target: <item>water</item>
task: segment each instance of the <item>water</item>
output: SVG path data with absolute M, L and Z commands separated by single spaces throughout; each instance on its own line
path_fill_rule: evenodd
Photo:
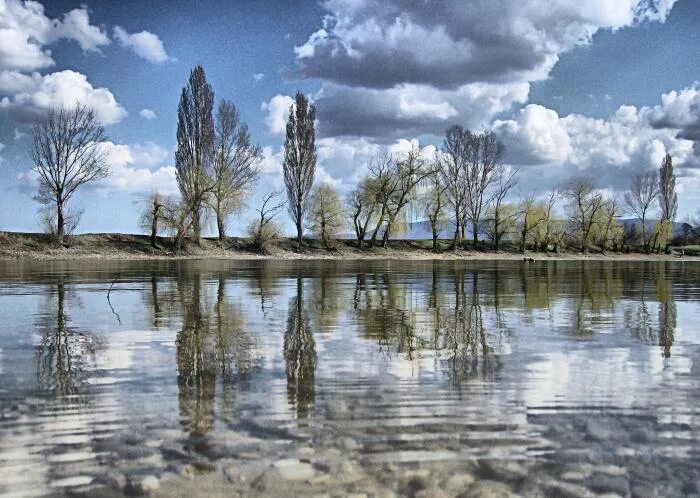
M 137 493 L 143 477 L 154 476 L 164 485 L 195 474 L 221 475 L 222 469 L 236 469 L 230 484 L 241 492 L 272 494 L 279 490 L 267 473 L 290 478 L 284 492 L 390 490 L 403 494 L 439 487 L 454 494 L 500 480 L 513 493 L 578 494 L 611 491 L 634 495 L 677 495 L 698 493 L 700 424 L 700 262 L 357 262 L 201 262 L 0 262 L 0 494 L 23 496 L 83 492 Z M 457 471 L 467 474 L 462 483 L 449 480 Z

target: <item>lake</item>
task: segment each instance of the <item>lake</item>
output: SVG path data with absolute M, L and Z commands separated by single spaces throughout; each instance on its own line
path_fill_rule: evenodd
M 77 493 L 123 494 L 158 493 L 200 485 L 244 494 L 368 493 L 424 496 L 532 494 L 578 496 L 607 493 L 629 496 L 676 496 L 700 493 L 700 262 L 515 261 L 442 261 L 278 262 L 268 261 L 0 262 L 0 494 L 23 496 Z

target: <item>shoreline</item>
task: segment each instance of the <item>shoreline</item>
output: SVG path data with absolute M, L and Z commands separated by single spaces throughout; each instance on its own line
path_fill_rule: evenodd
M 445 249 L 434 253 L 430 248 L 430 241 L 392 240 L 387 248 L 381 247 L 358 249 L 352 240 L 338 240 L 338 250 L 330 251 L 318 245 L 317 241 L 311 241 L 300 251 L 296 250 L 293 239 L 280 239 L 269 254 L 260 254 L 250 249 L 247 238 L 229 238 L 223 245 L 216 240 L 204 239 L 201 247 L 189 243 L 182 252 L 174 253 L 167 249 L 167 238 L 158 238 L 164 244 L 158 249 L 151 248 L 147 236 L 126 234 L 89 234 L 74 236 L 69 247 L 57 247 L 40 234 L 0 232 L 0 261 L 68 261 L 79 260 L 100 261 L 227 260 L 261 260 L 280 261 L 303 260 L 333 261 L 398 260 L 424 261 L 433 260 L 462 261 L 532 261 L 700 261 L 700 257 L 694 255 L 682 257 L 672 254 L 614 253 L 547 252 L 521 252 L 513 250 L 461 249 L 454 251 L 448 248 L 450 241 L 441 241 Z

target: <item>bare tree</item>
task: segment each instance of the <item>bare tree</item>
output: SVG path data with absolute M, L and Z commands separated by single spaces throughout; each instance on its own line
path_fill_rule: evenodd
M 438 240 L 439 234 L 446 222 L 446 209 L 448 202 L 446 191 L 448 187 L 442 183 L 440 174 L 434 174 L 429 177 L 429 183 L 427 191 L 425 195 L 424 204 L 424 211 L 430 223 L 432 235 L 432 247 L 433 251 L 438 251 L 439 247 Z
M 259 171 L 257 166 L 261 156 L 261 149 L 259 145 L 253 144 L 246 124 L 240 120 L 239 114 L 234 104 L 227 100 L 222 100 L 219 104 L 216 117 L 215 136 L 215 149 L 212 176 L 212 193 L 211 204 L 216 216 L 219 241 L 225 240 L 226 221 L 229 215 L 239 209 L 244 195 L 258 177 Z
M 253 245 L 260 251 L 264 253 L 269 253 L 269 245 L 271 241 L 278 237 L 279 231 L 273 220 L 287 202 L 281 199 L 283 191 L 274 191 L 264 195 L 261 207 L 256 210 L 260 217 L 252 222 L 248 230 L 253 239 Z
M 301 92 L 297 92 L 295 102 L 295 106 L 291 106 L 286 127 L 286 135 L 284 147 L 284 153 L 283 170 L 288 202 L 288 210 L 297 230 L 297 240 L 299 247 L 303 242 L 303 222 L 308 206 L 309 195 L 314 181 L 316 161 L 315 132 L 315 106 L 309 105 L 308 98 Z
M 192 219 L 192 228 L 197 244 L 201 242 L 201 229 L 203 210 L 206 198 L 212 189 L 211 174 L 214 152 L 215 130 L 212 112 L 214 99 L 214 93 L 211 85 L 207 83 L 203 68 L 198 65 L 191 71 L 188 83 L 182 90 L 178 111 L 176 162 L 176 177 L 182 198 Z
M 140 224 L 142 228 L 150 232 L 150 243 L 153 248 L 157 248 L 157 237 L 159 230 L 164 227 L 158 223 L 164 222 L 168 216 L 167 209 L 167 199 L 157 192 L 153 192 L 146 200 L 144 209 L 141 218 Z
M 487 193 L 497 179 L 497 175 L 505 150 L 504 144 L 491 132 L 471 136 L 472 146 L 468 148 L 468 160 L 466 164 L 466 213 L 472 224 L 473 232 L 473 246 L 476 247 L 478 240 L 478 231 L 483 209 L 487 202 Z
M 370 178 L 364 177 L 358 184 L 348 195 L 347 200 L 347 204 L 352 215 L 353 219 L 353 224 L 359 248 L 363 248 L 365 238 L 371 222 L 376 215 L 377 203 L 377 198 L 375 186 Z
M 33 145 L 30 152 L 35 169 L 39 177 L 39 189 L 35 198 L 43 205 L 55 205 L 55 236 L 58 243 L 63 245 L 66 232 L 66 213 L 67 203 L 82 185 L 98 181 L 108 176 L 109 171 L 104 150 L 101 145 L 106 139 L 103 127 L 98 123 L 93 110 L 77 102 L 73 108 L 62 107 L 50 110 L 46 119 L 33 127 Z
M 455 233 L 454 232 L 453 250 L 462 244 L 461 235 L 465 221 L 466 201 L 467 196 L 466 165 L 473 144 L 471 132 L 456 124 L 447 129 L 441 152 L 439 156 L 438 171 L 442 184 L 445 185 L 445 193 L 454 213 Z
M 311 201 L 311 205 L 309 211 L 309 218 L 310 226 L 314 234 L 322 240 L 327 249 L 335 248 L 334 239 L 342 225 L 342 210 L 339 196 L 334 188 L 328 183 L 324 183 L 312 190 Z
M 656 176 L 654 172 L 647 172 L 635 175 L 632 180 L 629 191 L 626 192 L 624 197 L 625 203 L 630 212 L 635 215 L 641 223 L 641 227 L 643 247 L 644 251 L 648 253 L 650 249 L 649 244 L 650 241 L 646 231 L 646 218 L 653 203 L 659 195 L 660 191 Z
M 500 242 L 502 237 L 506 232 L 505 228 L 510 224 L 509 215 L 503 212 L 502 206 L 510 190 L 516 185 L 518 180 L 516 176 L 518 172 L 518 169 L 506 170 L 501 164 L 497 170 L 494 185 L 495 187 L 489 203 L 491 206 L 491 219 L 487 221 L 492 225 L 492 229 L 494 248 L 497 252 L 500 247 Z
M 570 201 L 571 222 L 575 231 L 578 232 L 581 252 L 586 252 L 592 230 L 598 219 L 599 211 L 603 209 L 604 205 L 604 200 L 601 194 L 596 191 L 594 181 L 590 178 L 583 177 L 572 179 L 566 187 L 564 194 Z
M 391 174 L 393 178 L 391 190 L 386 198 L 386 207 L 387 221 L 383 235 L 382 243 L 383 247 L 386 247 L 392 229 L 404 209 L 415 196 L 416 188 L 421 183 L 427 178 L 434 174 L 434 171 L 422 156 L 420 150 L 416 147 L 414 147 L 400 159 L 398 159 L 392 163 L 393 166 Z
M 394 172 L 395 164 L 395 160 L 391 154 L 384 152 L 378 154 L 372 158 L 368 167 L 370 178 L 374 188 L 375 199 L 379 208 L 379 212 L 370 242 L 370 246 L 375 246 L 378 234 L 382 226 L 387 222 L 388 216 L 389 200 L 396 188 L 397 178 Z

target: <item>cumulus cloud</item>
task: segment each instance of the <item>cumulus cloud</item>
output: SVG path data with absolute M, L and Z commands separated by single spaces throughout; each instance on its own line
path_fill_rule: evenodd
M 46 16 L 42 4 L 34 1 L 5 0 L 0 3 L 0 70 L 32 71 L 52 66 L 54 61 L 49 50 L 44 47 L 60 39 L 75 40 L 83 50 L 94 51 L 111 42 L 105 32 L 99 27 L 90 24 L 88 11 L 84 6 L 65 13 L 62 19 L 52 19 Z
M 302 78 L 319 78 L 325 83 L 317 99 L 321 134 L 359 136 L 384 135 L 383 139 L 392 139 L 401 134 L 424 133 L 442 133 L 448 121 L 478 126 L 511 106 L 526 101 L 531 82 L 545 79 L 562 54 L 591 40 L 595 33 L 603 29 L 613 30 L 643 22 L 664 21 L 676 0 L 624 0 L 616 2 L 605 0 L 528 0 L 518 1 L 441 0 L 434 2 L 417 2 L 409 0 L 328 0 L 322 3 L 327 12 L 321 28 L 310 35 L 305 43 L 295 48 L 297 64 L 293 74 Z
M 114 31 L 114 37 L 121 45 L 134 51 L 139 56 L 153 63 L 159 63 L 167 61 L 169 58 L 162 42 L 158 36 L 148 31 L 143 31 L 136 33 L 128 33 L 125 29 L 120 26 L 115 26 Z
M 143 118 L 147 120 L 153 120 L 157 118 L 157 116 L 155 112 L 150 109 L 144 108 L 139 113 L 139 115 Z
M 539 184 L 552 183 L 564 178 L 582 174 L 594 177 L 601 183 L 616 188 L 626 187 L 632 174 L 639 171 L 658 168 L 664 154 L 671 154 L 680 175 L 688 174 L 689 169 L 697 167 L 699 163 L 694 151 L 694 143 L 680 134 L 677 128 L 671 128 L 654 126 L 660 115 L 672 108 L 671 103 L 675 99 L 663 99 L 667 105 L 649 107 L 621 106 L 615 114 L 606 119 L 597 119 L 573 113 L 561 118 L 554 110 L 533 104 L 524 107 L 514 119 L 494 121 L 494 129 L 507 145 L 507 162 L 516 165 L 527 165 L 547 169 L 545 176 L 532 171 L 527 176 L 536 177 Z
M 319 134 L 323 136 L 366 136 L 390 141 L 402 136 L 426 134 L 441 135 L 450 124 L 457 122 L 467 126 L 478 127 L 485 125 L 495 115 L 508 109 L 515 103 L 524 103 L 528 97 L 529 85 L 520 83 L 507 84 L 473 83 L 451 90 L 442 90 L 430 86 L 407 84 L 384 90 L 359 88 L 328 84 L 314 97 L 318 110 Z
M 105 142 L 102 146 L 107 158 L 110 169 L 110 175 L 99 183 L 98 188 L 102 190 L 115 190 L 136 193 L 144 193 L 155 191 L 168 195 L 176 194 L 178 190 L 174 166 L 166 166 L 154 167 L 163 163 L 168 156 L 167 150 L 162 147 L 150 142 L 128 145 Z
M 290 108 L 294 102 L 291 96 L 279 95 L 279 94 L 271 98 L 268 102 L 263 102 L 260 109 L 267 111 L 268 113 L 265 119 L 269 132 L 276 135 L 281 135 L 285 133 L 286 127 L 286 123 L 289 113 Z
M 253 79 L 257 82 L 261 81 L 265 76 L 265 74 L 263 73 L 254 73 L 253 75 Z
M 12 71 L 0 73 L 0 109 L 7 110 L 16 120 L 25 122 L 34 120 L 43 115 L 51 108 L 63 105 L 70 106 L 78 102 L 93 109 L 99 121 L 105 125 L 115 123 L 124 118 L 127 114 L 126 110 L 117 102 L 113 94 L 107 88 L 94 88 L 83 74 L 69 70 L 43 75 L 36 73 L 26 75 Z
M 587 43 L 599 29 L 617 29 L 645 21 L 663 21 L 671 10 L 675 0 L 625 0 L 613 2 L 606 0 L 524 0 L 517 2 L 506 0 L 479 1 L 443 0 L 432 2 L 365 0 L 328 0 L 322 4 L 328 12 L 322 28 L 311 35 L 306 43 L 296 48 L 300 74 L 350 85 L 377 88 L 390 88 L 402 83 L 428 84 L 444 88 L 455 88 L 469 82 L 533 81 L 545 78 L 560 55 L 578 45 Z

